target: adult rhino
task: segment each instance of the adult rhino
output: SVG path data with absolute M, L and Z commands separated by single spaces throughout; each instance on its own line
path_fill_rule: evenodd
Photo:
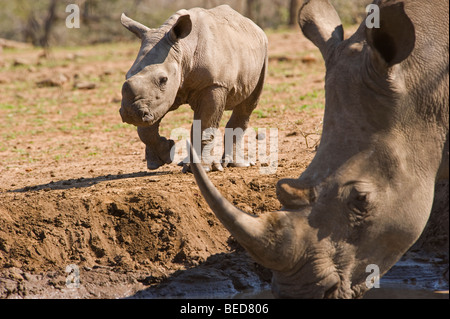
M 224 199 L 198 165 L 192 167 L 195 177 L 204 197 L 219 219 L 244 248 L 260 263 L 273 271 L 272 290 L 276 297 L 337 298 L 360 298 L 368 289 L 366 267 L 373 264 L 378 266 L 382 275 L 388 271 L 418 238 L 426 225 L 433 203 L 435 181 L 448 178 L 449 152 L 448 136 L 449 128 L 449 28 L 448 1 L 417 0 L 413 1 L 374 1 L 379 6 L 381 22 L 380 29 L 369 29 L 364 22 L 352 37 L 345 41 L 340 19 L 328 0 L 303 1 L 299 15 L 299 24 L 304 34 L 320 49 L 326 64 L 326 103 L 321 144 L 313 161 L 300 178 L 280 180 L 277 186 L 277 195 L 283 206 L 282 210 L 257 217 L 242 212 Z
M 226 132 L 233 132 L 234 136 L 224 138 L 232 141 L 226 147 L 224 158 L 224 166 L 249 166 L 233 156 L 233 147 L 239 147 L 243 134 L 235 134 L 235 129 L 247 130 L 250 116 L 257 105 L 264 83 L 268 58 L 267 50 L 268 42 L 266 35 L 258 26 L 226 5 L 208 10 L 197 8 L 186 10 L 181 10 L 172 16 L 158 29 L 151 29 L 123 15 L 121 19 L 122 24 L 143 41 L 136 61 L 128 72 L 122 90 L 123 97 L 120 112 L 123 121 L 138 127 L 139 137 L 146 146 L 147 166 L 151 171 L 172 162 L 171 151 L 175 143 L 159 135 L 159 125 L 164 116 L 184 104 L 189 104 L 194 111 L 194 120 L 201 120 L 201 131 L 205 136 L 201 146 L 203 150 L 213 139 L 207 129 L 217 129 L 224 111 L 234 110 L 228 123 Z M 222 171 L 221 159 L 215 160 L 209 168 Z

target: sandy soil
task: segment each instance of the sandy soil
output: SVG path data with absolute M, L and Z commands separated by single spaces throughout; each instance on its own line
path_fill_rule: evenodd
M 254 263 L 226 231 L 211 212 L 201 196 L 192 175 L 182 173 L 174 163 L 151 173 L 146 170 L 144 147 L 132 126 L 122 124 L 118 112 L 121 97 L 120 90 L 126 72 L 133 62 L 138 50 L 137 42 L 83 48 L 55 49 L 46 54 L 36 49 L 4 50 L 0 62 L 0 217 L 0 298 L 117 298 L 133 296 L 137 298 L 181 297 L 237 294 L 253 289 L 266 290 L 270 281 L 270 272 Z M 245 211 L 258 214 L 280 208 L 275 193 L 275 184 L 282 177 L 298 177 L 311 161 L 320 138 L 324 99 L 324 67 L 319 51 L 301 35 L 298 30 L 270 34 L 270 71 L 260 105 L 250 121 L 253 128 L 279 128 L 279 166 L 276 174 L 260 175 L 261 162 L 249 169 L 228 169 L 221 173 L 210 173 L 211 179 L 230 201 Z M 189 129 L 193 114 L 187 106 L 165 117 L 161 133 L 169 137 L 172 130 L 179 127 Z M 71 278 L 75 266 L 80 274 L 80 288 L 67 288 L 67 278 Z M 448 227 L 448 200 L 437 208 L 438 212 L 446 211 Z M 213 292 L 204 291 L 210 282 Z M 226 123 L 228 112 L 221 123 Z

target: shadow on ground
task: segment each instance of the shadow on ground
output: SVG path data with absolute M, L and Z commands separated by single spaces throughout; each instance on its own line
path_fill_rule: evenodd
M 31 186 L 27 186 L 19 189 L 11 190 L 8 192 L 18 193 L 22 193 L 30 191 L 51 190 L 64 190 L 76 188 L 87 188 L 95 185 L 99 183 L 109 181 L 113 181 L 137 178 L 149 177 L 162 176 L 171 174 L 171 172 L 166 172 L 140 172 L 125 174 L 121 174 L 113 175 L 109 174 L 92 178 L 84 178 L 84 177 L 59 181 L 55 182 L 53 181 L 49 183 L 45 184 Z

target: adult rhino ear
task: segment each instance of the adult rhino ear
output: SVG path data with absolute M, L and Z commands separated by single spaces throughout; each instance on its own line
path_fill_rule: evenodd
M 304 0 L 302 1 L 298 17 L 298 22 L 302 30 L 303 34 L 319 48 L 326 62 L 331 55 L 334 47 L 344 39 L 344 34 L 341 21 L 336 11 L 329 1 L 330 0 Z
M 122 25 L 130 31 L 134 33 L 135 35 L 141 39 L 142 39 L 147 32 L 151 29 L 147 27 L 140 23 L 129 18 L 123 13 L 122 13 L 121 17 L 121 21 Z
M 390 67 L 403 61 L 410 55 L 414 48 L 416 39 L 414 26 L 404 9 L 404 2 L 393 2 L 382 4 L 379 8 L 380 20 L 379 28 L 374 27 L 370 29 L 366 24 L 366 37 L 369 45 L 383 60 Z
M 176 42 L 186 37 L 191 33 L 192 29 L 192 22 L 189 13 L 185 13 L 181 15 L 180 15 L 170 31 L 169 34 L 170 37 L 173 42 Z

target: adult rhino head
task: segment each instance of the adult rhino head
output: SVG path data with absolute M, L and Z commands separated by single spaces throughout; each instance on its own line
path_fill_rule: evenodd
M 223 198 L 197 164 L 192 167 L 197 182 L 206 200 L 219 219 L 255 260 L 273 271 L 272 290 L 276 297 L 311 298 L 357 298 L 368 290 L 366 268 L 373 264 L 379 266 L 381 276 L 389 270 L 418 238 L 426 225 L 433 203 L 435 181 L 448 177 L 449 80 L 448 65 L 448 3 L 444 1 L 375 1 L 380 9 L 380 29 L 369 29 L 364 22 L 353 36 L 344 41 L 341 22 L 329 0 L 312 0 L 303 2 L 299 15 L 299 23 L 305 36 L 318 46 L 326 62 L 326 103 L 321 144 L 313 161 L 300 178 L 280 180 L 277 186 L 277 195 L 283 206 L 282 210 L 257 217 L 242 212 Z
M 133 20 L 122 14 L 121 21 L 122 25 L 135 34 L 142 42 L 141 47 L 136 60 L 126 76 L 127 79 L 122 88 L 122 104 L 120 112 L 123 121 L 140 127 L 148 127 L 158 122 L 173 106 L 182 82 L 182 59 L 177 42 L 189 35 L 192 29 L 192 24 L 189 13 L 185 10 L 181 10 L 158 29 L 151 29 Z

